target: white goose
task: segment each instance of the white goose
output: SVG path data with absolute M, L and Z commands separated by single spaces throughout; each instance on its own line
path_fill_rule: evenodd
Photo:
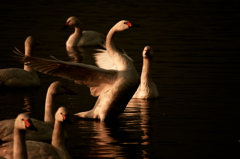
M 6 85 L 4 86 L 11 87 L 35 87 L 40 86 L 40 81 L 37 74 L 33 69 L 26 65 L 24 65 L 24 69 L 18 68 L 10 68 L 0 69 L 0 87 Z M 25 55 L 27 56 L 31 56 L 33 51 L 34 46 L 37 44 L 35 39 L 31 36 L 28 36 L 25 41 Z
M 39 128 L 39 131 L 35 132 L 27 131 L 26 135 L 26 139 L 29 140 L 42 141 L 46 141 L 51 140 L 54 123 L 54 112 L 56 112 L 56 106 L 54 105 L 55 97 L 58 95 L 63 94 L 67 94 L 74 95 L 75 93 L 58 81 L 55 81 L 49 86 L 46 97 L 45 106 L 44 121 L 42 121 L 35 119 L 31 118 L 35 126 Z M 14 125 L 15 119 L 8 119 L 0 121 L 0 139 L 4 142 L 13 140 L 13 135 Z M 65 132 L 65 138 L 67 138 L 67 134 Z
M 72 80 L 79 84 L 83 84 L 89 87 L 92 95 L 95 96 L 99 96 L 97 100 L 93 109 L 89 111 L 77 113 L 76 115 L 83 118 L 90 118 L 99 119 L 103 121 L 115 118 L 121 113 L 122 113 L 135 92 L 140 82 L 140 78 L 134 66 L 132 61 L 128 57 L 121 53 L 117 51 L 113 43 L 113 37 L 116 32 L 123 31 L 133 27 L 132 23 L 126 20 L 121 20 L 115 25 L 111 28 L 107 36 L 106 43 L 106 48 L 110 57 L 114 62 L 116 66 L 116 70 L 109 70 L 81 63 L 75 63 L 67 62 L 56 60 L 49 60 L 38 58 L 26 56 L 20 52 L 18 53 L 28 65 L 34 69 L 43 73 L 58 76 Z
M 80 20 L 76 17 L 72 16 L 67 19 L 66 23 L 62 29 L 63 30 L 69 27 L 69 26 L 73 26 L 75 30 L 73 34 L 70 35 L 66 43 L 66 46 L 71 46 L 69 47 L 78 46 L 97 46 L 97 45 L 105 47 L 105 36 L 102 34 L 98 32 L 90 30 L 82 30 L 82 26 Z
M 133 96 L 133 98 L 150 99 L 159 97 L 159 94 L 156 85 L 152 80 L 151 67 L 151 63 L 153 56 L 153 51 L 151 47 L 152 46 L 145 46 L 142 53 L 143 59 L 143 63 L 141 77 L 141 82 L 137 90 Z
M 65 123 L 69 123 L 68 113 L 65 107 L 60 107 L 57 111 L 55 115 L 55 121 L 54 128 L 52 136 L 52 140 L 51 144 L 45 143 L 44 142 L 32 141 L 31 140 L 25 141 L 25 129 L 31 125 L 32 125 L 31 122 L 25 122 L 27 121 L 25 120 L 30 121 L 29 117 L 25 117 L 27 115 L 25 114 L 24 114 L 24 118 L 21 114 L 15 121 L 14 136 L 14 142 L 9 142 L 5 143 L 0 146 L 0 156 L 2 156 L 9 159 L 27 159 L 25 158 L 34 159 L 67 159 L 71 159 L 71 157 L 68 152 L 65 145 L 64 134 L 64 127 Z
M 3 143 L 0 147 L 0 156 L 9 159 L 26 159 L 28 158 L 25 140 L 26 129 L 31 130 L 37 131 L 37 130 L 34 125 L 33 125 L 29 115 L 25 113 L 21 113 L 23 114 L 19 114 L 14 122 L 14 139 L 12 139 L 16 142 L 11 142 L 4 144 Z

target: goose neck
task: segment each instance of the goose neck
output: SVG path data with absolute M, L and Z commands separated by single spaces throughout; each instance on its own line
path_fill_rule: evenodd
M 130 69 L 132 69 L 132 65 L 130 60 L 117 50 L 114 44 L 113 39 L 116 33 L 114 26 L 112 29 L 111 28 L 107 35 L 106 42 L 106 48 L 109 55 L 112 60 L 114 61 L 115 65 L 119 71 L 122 70 L 122 71 Z
M 25 55 L 27 56 L 31 56 L 33 51 L 33 46 L 32 48 L 31 44 L 25 44 Z
M 81 25 L 78 25 L 74 27 L 75 29 L 74 33 L 75 31 L 75 33 L 80 35 L 81 37 L 82 33 L 82 30 L 80 26 Z
M 144 79 L 150 79 L 151 81 L 151 63 L 150 59 L 143 58 L 143 64 L 141 77 L 141 81 Z
M 116 33 L 114 28 L 111 28 L 107 35 L 106 40 L 106 48 L 110 56 L 114 53 L 112 52 L 116 52 L 117 51 L 113 41 L 113 39 Z
M 64 131 L 64 126 L 65 124 L 63 122 L 55 121 L 52 137 L 52 145 L 55 149 L 60 157 L 66 159 L 71 159 L 71 158 L 65 146 Z
M 25 159 L 29 158 L 27 156 L 27 152 L 25 138 L 26 130 L 20 130 L 16 128 L 14 128 L 13 148 L 13 158 L 16 159 Z
M 52 144 L 54 147 L 59 148 L 65 147 L 64 134 L 64 124 L 63 122 L 55 121 L 53 132 L 52 137 Z
M 53 125 L 54 121 L 54 114 L 55 110 L 54 105 L 54 100 L 55 96 L 52 94 L 50 90 L 48 90 L 46 97 L 45 106 L 44 121 L 50 123 L 52 123 Z

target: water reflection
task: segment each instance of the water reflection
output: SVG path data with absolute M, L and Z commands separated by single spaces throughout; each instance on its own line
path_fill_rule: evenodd
M 82 119 L 77 121 L 77 132 L 76 136 L 79 136 L 79 138 L 72 142 L 72 147 L 70 147 L 70 151 L 74 151 L 77 150 L 81 151 L 81 157 L 100 158 L 106 158 L 129 157 L 130 156 L 140 158 L 149 158 L 150 154 L 149 146 L 152 142 L 152 136 L 151 138 L 153 128 L 152 127 L 151 114 L 152 106 L 158 104 L 158 100 L 150 100 L 132 99 L 129 103 L 125 111 L 119 118 L 114 120 L 110 122 L 101 122 L 93 120 L 86 120 Z
M 142 152 L 141 156 L 146 159 L 149 158 L 149 145 L 151 145 L 152 141 L 152 136 L 151 138 L 153 127 L 152 129 L 152 124 L 151 111 L 152 111 L 154 107 L 159 105 L 158 100 L 158 99 L 151 100 L 137 99 L 131 99 L 129 103 L 125 112 L 126 115 L 130 116 L 134 115 L 135 116 L 139 116 L 139 119 L 135 120 L 136 123 L 134 124 L 139 125 L 141 131 L 142 131 L 140 143 L 142 145 L 141 148 L 141 152 Z
M 80 48 L 82 47 L 72 47 L 66 46 L 66 50 L 71 62 L 81 63 L 82 61 L 82 57 L 83 59 L 82 55 L 82 51 L 84 51 Z
M 33 105 L 33 101 L 31 97 L 24 97 L 24 105 L 23 103 L 24 107 L 25 108 L 23 108 L 26 112 L 30 114 L 34 113 Z
M 118 132 L 119 126 L 119 122 L 116 120 L 109 124 L 92 120 L 79 120 L 78 122 L 78 126 L 80 135 L 83 139 L 82 144 L 87 145 L 89 146 L 85 147 L 85 152 L 87 152 L 87 156 L 90 157 L 94 157 L 101 158 L 105 157 L 112 158 L 116 157 L 120 155 L 120 153 L 124 151 L 124 147 L 119 144 L 118 144 L 121 140 L 117 136 L 113 135 L 117 132 Z M 124 134 L 123 130 L 120 132 Z M 82 147 L 82 146 L 78 144 L 78 146 Z

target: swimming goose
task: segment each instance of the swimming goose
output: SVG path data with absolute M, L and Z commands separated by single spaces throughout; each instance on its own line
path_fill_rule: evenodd
M 153 51 L 151 47 L 152 46 L 145 46 L 142 53 L 143 59 L 143 63 L 141 77 L 141 82 L 137 90 L 133 96 L 133 98 L 150 99 L 159 97 L 159 94 L 156 85 L 152 80 L 151 67 L 151 63 L 153 56 Z
M 29 140 L 42 141 L 46 141 L 51 140 L 54 123 L 54 114 L 56 111 L 56 107 L 54 104 L 55 98 L 57 95 L 66 94 L 74 95 L 75 93 L 58 81 L 55 81 L 49 86 L 46 97 L 45 106 L 44 121 L 42 121 L 35 119 L 31 118 L 32 121 L 35 126 L 39 128 L 39 131 L 35 132 L 27 131 L 26 135 L 26 139 Z M 15 119 L 8 119 L 0 121 L 0 139 L 4 142 L 13 140 L 13 135 L 14 125 Z M 66 133 L 65 134 L 65 138 L 67 138 L 68 137 Z
M 0 156 L 9 159 L 26 159 L 28 158 L 26 146 L 25 139 L 26 130 L 32 130 L 37 131 L 37 128 L 33 125 L 31 120 L 28 114 L 26 113 L 21 113 L 23 114 L 19 114 L 14 122 L 14 145 L 13 142 L 8 143 L 0 145 Z
M 97 46 L 97 45 L 105 47 L 105 36 L 102 34 L 98 32 L 90 30 L 82 30 L 82 25 L 80 21 L 77 17 L 73 16 L 72 16 L 67 19 L 66 23 L 62 29 L 63 30 L 69 27 L 69 26 L 73 26 L 75 30 L 73 34 L 70 35 L 66 43 L 66 46 L 72 46 L 70 47 L 76 46 Z
M 55 121 L 54 128 L 52 136 L 52 140 L 51 144 L 45 143 L 46 142 L 33 141 L 29 140 L 25 141 L 25 133 L 24 128 L 29 126 L 28 122 L 25 122 L 24 118 L 17 118 L 15 123 L 22 123 L 20 124 L 28 123 L 23 126 L 19 132 L 19 128 L 17 128 L 15 124 L 14 133 L 14 142 L 9 142 L 5 143 L 0 146 L 0 156 L 3 156 L 9 159 L 27 159 L 25 158 L 34 159 L 49 159 L 47 158 L 56 159 L 71 159 L 71 157 L 68 152 L 65 145 L 64 134 L 64 127 L 65 123 L 71 123 L 71 122 L 68 117 L 68 113 L 65 107 L 60 107 L 57 111 L 55 115 Z
M 99 119 L 103 121 L 115 118 L 121 113 L 122 113 L 135 92 L 137 88 L 140 83 L 140 78 L 134 66 L 132 61 L 124 54 L 120 52 L 116 49 L 112 40 L 116 32 L 123 31 L 128 29 L 134 26 L 133 23 L 126 20 L 121 20 L 113 26 L 110 30 L 107 35 L 106 42 L 106 48 L 109 55 L 116 65 L 116 69 L 112 70 L 105 69 L 94 66 L 81 63 L 76 63 L 66 62 L 58 60 L 49 60 L 40 58 L 25 56 L 20 52 L 18 53 L 24 62 L 26 62 L 29 66 L 38 71 L 47 74 L 58 76 L 72 80 L 79 84 L 83 84 L 89 87 L 92 95 L 95 96 L 99 96 L 97 100 L 93 109 L 89 111 L 77 113 L 76 115 L 82 118 L 88 118 Z
M 10 68 L 0 69 L 0 87 L 6 85 L 4 86 L 11 87 L 35 87 L 40 86 L 40 81 L 37 74 L 33 69 L 26 65 L 24 65 L 24 69 L 18 68 Z M 28 36 L 25 41 L 25 45 L 24 43 L 25 49 L 25 54 L 26 56 L 30 56 L 32 55 L 34 46 L 36 46 L 36 41 L 32 36 Z

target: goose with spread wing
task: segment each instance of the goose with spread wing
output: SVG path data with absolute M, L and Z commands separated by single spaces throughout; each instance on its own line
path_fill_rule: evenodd
M 129 21 L 125 20 L 121 20 L 112 27 L 108 33 L 106 39 L 106 48 L 109 55 L 116 65 L 116 69 L 105 69 L 94 66 L 81 63 L 76 63 L 66 62 L 58 60 L 50 60 L 28 56 L 26 56 L 19 52 L 20 56 L 25 63 L 34 69 L 40 72 L 69 79 L 74 81 L 79 84 L 83 84 L 89 87 L 92 95 L 95 96 L 99 96 L 92 110 L 77 113 L 76 115 L 82 118 L 87 118 L 98 119 L 104 121 L 114 118 L 116 118 L 119 114 L 123 112 L 136 90 L 140 82 L 140 78 L 138 73 L 132 61 L 129 57 L 122 53 L 117 50 L 113 42 L 113 38 L 116 33 L 134 27 L 134 24 Z

